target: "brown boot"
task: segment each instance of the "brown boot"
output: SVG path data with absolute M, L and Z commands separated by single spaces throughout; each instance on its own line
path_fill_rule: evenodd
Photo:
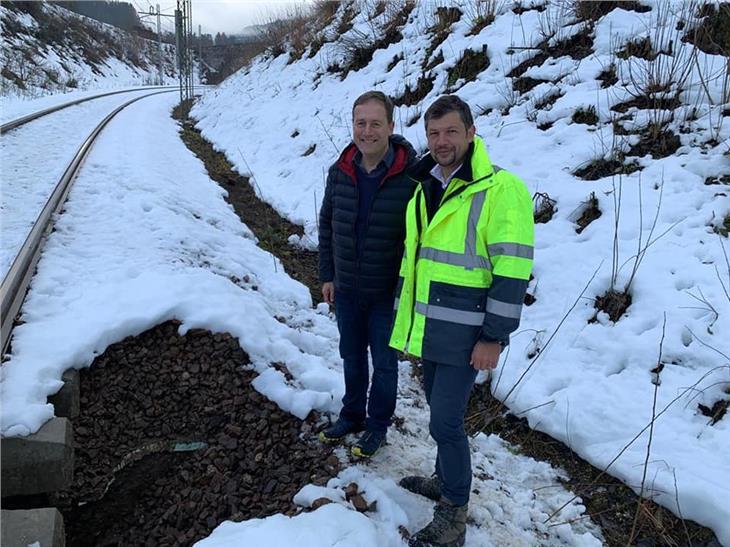
M 433 520 L 427 526 L 411 537 L 408 543 L 409 547 L 463 547 L 465 540 L 468 505 L 455 506 L 442 501 L 435 506 Z
M 434 501 L 440 501 L 441 497 L 441 484 L 439 478 L 434 475 L 433 477 L 429 478 L 421 476 L 409 476 L 405 477 L 399 481 L 399 485 L 409 491 L 421 495 Z

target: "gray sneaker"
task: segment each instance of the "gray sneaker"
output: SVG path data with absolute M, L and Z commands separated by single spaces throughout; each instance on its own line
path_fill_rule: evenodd
M 456 506 L 441 502 L 435 505 L 433 521 L 409 539 L 408 547 L 463 547 L 465 540 L 468 505 Z
M 421 495 L 434 501 L 440 501 L 441 497 L 441 486 L 440 479 L 434 475 L 433 477 L 429 478 L 421 476 L 409 476 L 405 477 L 399 481 L 399 485 L 410 492 Z

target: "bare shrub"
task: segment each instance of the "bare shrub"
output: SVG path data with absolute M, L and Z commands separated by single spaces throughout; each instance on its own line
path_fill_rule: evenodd
M 619 1 L 597 1 L 575 0 L 573 4 L 574 13 L 577 19 L 587 21 L 591 21 L 595 22 L 615 9 L 620 8 L 629 11 L 633 11 L 641 13 L 650 11 L 651 7 L 643 5 L 636 1 L 631 0 Z
M 474 80 L 476 76 L 488 67 L 490 63 L 486 43 L 480 51 L 474 51 L 470 49 L 466 49 L 463 53 L 461 59 L 452 67 L 448 69 L 447 86 L 449 92 L 453 92 L 457 90 L 456 84 L 462 80 L 466 83 Z M 441 56 L 442 61 L 444 56 Z
M 593 221 L 601 217 L 602 215 L 595 192 L 591 192 L 591 193 L 586 201 L 582 203 L 578 210 L 573 216 L 577 217 L 575 221 L 578 226 L 575 230 L 578 234 L 582 233 Z
M 370 28 L 369 33 L 358 30 L 351 30 L 339 39 L 339 45 L 343 49 L 344 59 L 342 79 L 344 79 L 350 71 L 356 71 L 367 66 L 376 50 L 386 48 L 391 44 L 400 42 L 403 38 L 400 29 L 407 21 L 409 15 L 415 4 L 411 2 L 404 2 L 400 9 L 393 9 L 398 3 L 391 3 L 389 7 L 381 7 L 379 3 L 372 7 L 372 13 L 376 14 L 369 20 Z M 381 15 L 385 20 L 381 27 L 373 20 Z
M 598 123 L 599 119 L 594 105 L 590 105 L 586 107 L 580 107 L 575 110 L 571 118 L 573 123 L 589 125 L 595 125 Z
M 546 193 L 536 192 L 533 197 L 534 207 L 534 223 L 546 223 L 551 221 L 557 209 L 557 202 Z
M 715 55 L 730 56 L 730 4 L 721 3 L 717 6 L 709 3 L 703 4 L 700 8 L 695 1 L 694 4 L 698 17 L 689 27 L 687 34 L 683 37 L 683 41 L 689 41 L 705 53 Z
M 422 66 L 425 69 L 429 64 L 429 60 L 436 49 L 445 41 L 449 34 L 452 25 L 460 20 L 463 14 L 459 8 L 453 7 L 436 7 L 435 20 L 431 27 L 429 27 L 428 32 L 433 34 L 432 39 L 424 55 Z
M 618 64 L 619 79 L 626 83 L 625 87 L 628 93 L 636 99 L 646 101 L 649 112 L 649 122 L 657 127 L 661 127 L 673 118 L 673 112 L 666 110 L 667 101 L 677 104 L 680 94 L 686 89 L 696 54 L 694 48 L 680 47 L 682 37 L 675 21 L 689 17 L 688 10 L 691 10 L 691 3 L 680 5 L 677 12 L 671 2 L 665 1 L 657 3 L 647 27 L 647 37 L 630 42 L 617 55 L 623 61 Z
M 491 24 L 495 21 L 496 17 L 504 8 L 505 2 L 500 0 L 483 0 L 475 2 L 466 2 L 461 6 L 467 19 L 471 22 L 471 28 L 468 35 L 476 35 L 480 33 L 482 29 Z
M 314 20 L 313 9 L 298 4 L 291 6 L 281 7 L 263 16 L 259 26 L 260 30 L 259 39 L 265 48 L 274 57 L 281 55 L 291 48 L 293 60 L 301 58 L 306 48 L 314 39 L 315 29 L 312 24 Z

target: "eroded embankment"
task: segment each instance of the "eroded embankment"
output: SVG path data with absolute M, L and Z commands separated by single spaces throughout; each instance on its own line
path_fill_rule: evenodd
M 188 545 L 209 535 L 223 521 L 259 518 L 278 513 L 295 514 L 292 497 L 307 483 L 323 484 L 340 470 L 338 458 L 316 440 L 314 415 L 303 421 L 282 410 L 250 385 L 256 374 L 241 368 L 250 361 L 237 340 L 228 334 L 196 329 L 180 337 L 178 321 L 169 321 L 111 346 L 87 369 L 81 371 L 81 413 L 74 425 L 76 459 L 74 486 L 61 496 L 60 505 L 65 519 L 68 545 Z

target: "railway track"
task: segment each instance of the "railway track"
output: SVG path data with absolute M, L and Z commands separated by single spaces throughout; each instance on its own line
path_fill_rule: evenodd
M 4 523 L 10 522 L 10 514 L 55 515 L 54 523 L 63 522 L 67 544 L 80 546 L 106 544 L 137 545 L 149 544 L 186 545 L 205 537 L 223 520 L 258 518 L 278 513 L 295 514 L 298 510 L 291 498 L 307 483 L 324 484 L 339 470 L 339 461 L 330 448 L 316 443 L 315 418 L 303 421 L 280 409 L 251 386 L 257 374 L 240 368 L 251 362 L 237 339 L 226 333 L 215 334 L 196 329 L 181 336 L 178 332 L 180 322 L 168 321 L 134 337 L 114 344 L 98 357 L 98 365 L 76 372 L 80 394 L 75 414 L 65 413 L 53 399 L 55 417 L 43 426 L 38 444 L 46 443 L 48 426 L 57 425 L 73 432 L 54 442 L 54 449 L 62 445 L 74 456 L 63 464 L 71 477 L 68 483 L 34 493 L 3 492 Z M 54 189 L 60 208 L 80 165 L 85 165 L 67 207 L 70 214 L 58 222 L 52 240 L 64 234 L 64 226 L 76 213 L 98 162 L 118 159 L 108 151 L 112 149 L 133 153 L 136 145 L 146 150 L 158 144 L 142 138 L 145 116 L 129 130 L 112 117 L 134 101 L 129 101 L 110 113 L 87 138 L 65 170 L 64 181 Z M 36 470 L 46 485 L 60 474 L 55 463 Z M 53 252 L 49 244 L 41 276 L 50 270 Z M 3 438 L 3 447 L 26 442 L 22 437 Z M 103 138 L 91 151 L 95 138 L 111 120 Z M 114 169 L 99 169 L 112 182 L 116 175 Z M 36 225 L 46 233 L 50 228 L 41 221 Z M 170 97 L 147 102 L 173 102 Z M 31 265 L 26 274 L 30 278 L 35 268 Z M 145 104 L 127 110 L 145 110 Z M 175 127 L 168 134 L 178 139 Z M 136 136 L 117 140 L 117 135 Z M 134 111 L 118 117 L 135 116 Z M 16 353 L 23 353 L 20 342 Z
M 95 140 L 105 127 L 120 111 L 139 100 L 163 93 L 175 92 L 177 88 L 156 91 L 136 97 L 118 106 L 111 112 L 94 128 L 74 154 L 49 196 L 0 284 L 0 313 L 2 320 L 0 327 L 0 350 L 4 356 L 9 346 L 13 326 L 19 312 L 41 251 L 44 239 L 51 229 L 53 216 L 61 210 L 71 188 L 74 180 L 84 160 L 93 146 Z M 19 118 L 2 126 L 2 134 L 30 122 L 80 103 L 124 92 L 111 92 L 69 102 Z
M 12 130 L 22 126 L 32 121 L 42 117 L 79 104 L 101 98 L 119 94 L 148 90 L 159 89 L 161 86 L 151 86 L 125 90 L 121 90 L 103 93 L 70 101 L 35 112 L 25 115 L 0 125 L 0 136 Z M 177 89 L 176 87 L 171 89 Z

